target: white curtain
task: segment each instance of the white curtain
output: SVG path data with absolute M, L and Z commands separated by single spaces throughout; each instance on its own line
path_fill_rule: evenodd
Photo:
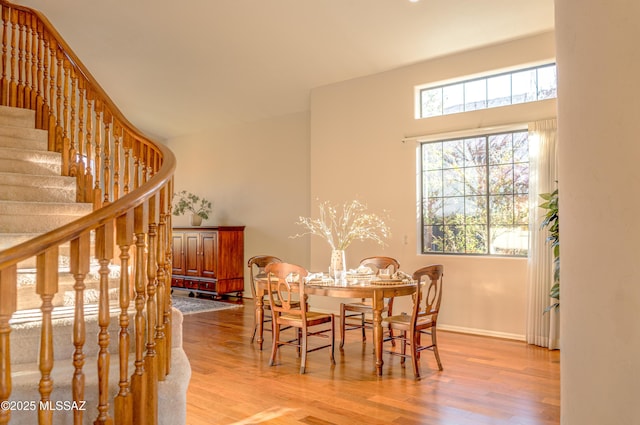
M 528 343 L 553 349 L 559 349 L 559 309 L 552 309 L 545 313 L 545 309 L 555 301 L 548 295 L 553 283 L 553 257 L 551 248 L 546 239 L 548 235 L 547 230 L 539 228 L 546 211 L 538 207 L 543 201 L 538 194 L 553 192 L 557 187 L 557 174 L 558 164 L 557 159 L 556 118 L 529 123 L 530 157 L 530 234 L 528 266 L 527 313 L 527 330 L 526 337 Z

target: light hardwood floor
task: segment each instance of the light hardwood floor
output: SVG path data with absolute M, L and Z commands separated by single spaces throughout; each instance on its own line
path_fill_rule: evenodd
M 276 366 L 269 367 L 271 335 L 265 331 L 265 345 L 263 351 L 250 342 L 253 322 L 252 300 L 243 300 L 244 308 L 188 315 L 184 319 L 184 348 L 191 362 L 192 376 L 188 392 L 187 425 L 236 424 L 307 424 L 314 425 L 403 424 L 475 425 L 494 424 L 558 424 L 560 416 L 559 352 L 528 345 L 522 342 L 439 331 L 439 345 L 444 371 L 438 372 L 432 352 L 423 353 L 421 363 L 422 381 L 414 381 L 410 361 L 402 368 L 399 357 L 384 355 L 383 378 L 376 378 L 370 331 L 367 343 L 362 344 L 356 331 L 348 332 L 343 352 L 336 347 L 336 365 L 331 367 L 327 349 L 308 354 L 306 375 L 298 375 L 299 361 L 293 347 L 283 347 Z

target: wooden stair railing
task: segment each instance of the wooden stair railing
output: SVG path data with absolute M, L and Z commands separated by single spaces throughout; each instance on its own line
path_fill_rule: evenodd
M 75 280 L 75 309 L 73 321 L 73 375 L 68 377 L 75 403 L 82 401 L 85 393 L 84 368 L 97 367 L 99 403 L 92 409 L 74 411 L 74 424 L 86 423 L 95 414 L 94 424 L 158 424 L 157 384 L 170 373 L 171 323 L 170 289 L 171 269 L 171 205 L 175 159 L 171 151 L 147 138 L 127 120 L 45 17 L 37 11 L 0 0 L 2 63 L 0 83 L 0 104 L 34 110 L 37 128 L 47 130 L 49 135 L 49 149 L 62 154 L 62 175 L 77 177 L 78 201 L 93 203 L 93 213 L 43 235 L 0 252 L 0 402 L 9 400 L 12 389 L 10 348 L 11 319 L 17 308 L 18 263 L 36 256 L 36 291 L 42 300 L 42 326 L 38 366 L 41 376 L 36 396 L 41 401 L 37 415 L 39 424 L 52 424 L 54 412 L 46 407 L 56 384 L 50 376 L 54 365 L 52 313 L 52 299 L 57 292 L 61 246 L 68 244 L 69 268 Z M 85 319 L 83 309 L 85 282 L 92 256 L 100 265 L 98 321 L 100 330 L 98 339 L 99 351 L 96 365 L 85 364 Z M 109 267 L 112 263 L 120 266 L 119 303 L 119 336 L 117 341 L 109 341 Z M 119 391 L 113 400 L 108 399 L 110 345 L 118 344 L 119 372 Z M 0 409 L 0 425 L 10 424 L 11 410 Z M 131 336 L 129 333 L 129 311 L 133 301 L 135 310 Z M 134 371 L 127 368 L 132 355 Z M 91 238 L 95 247 L 94 254 L 90 254 Z M 110 404 L 114 407 L 110 418 Z

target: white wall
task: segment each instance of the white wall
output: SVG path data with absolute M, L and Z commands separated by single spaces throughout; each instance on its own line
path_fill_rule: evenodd
M 638 221 L 640 176 L 640 144 L 638 140 L 640 133 L 640 52 L 638 46 L 640 34 L 637 18 L 640 14 L 640 3 L 636 1 L 556 0 L 556 20 L 559 79 L 558 120 L 560 158 L 559 181 L 562 253 L 561 260 L 561 422 L 569 425 L 640 424 L 640 226 Z
M 203 225 L 245 225 L 245 262 L 252 256 L 262 254 L 275 255 L 296 263 L 307 264 L 309 256 L 308 240 L 288 238 L 300 230 L 294 223 L 300 215 L 309 215 L 309 117 L 307 112 L 249 124 L 216 130 L 169 140 L 167 144 L 176 155 L 178 164 L 175 175 L 175 192 L 185 189 L 211 200 L 214 204 L 214 211 L 209 220 L 203 221 Z M 189 225 L 189 218 L 185 216 L 173 217 L 173 226 Z M 250 295 L 247 276 L 245 282 L 245 297 Z
M 427 264 L 440 263 L 445 266 L 445 288 L 441 318 L 443 326 L 462 330 L 520 338 L 525 332 L 526 259 L 424 255 L 418 255 L 416 200 L 416 142 L 402 142 L 404 137 L 428 134 L 437 134 L 466 129 L 527 122 L 557 115 L 555 100 L 420 120 L 414 119 L 414 86 L 489 72 L 501 69 L 554 60 L 554 33 L 546 33 L 534 37 L 442 58 L 375 75 L 318 88 L 312 91 L 311 106 L 311 198 L 340 203 L 355 198 L 365 201 L 373 211 L 389 210 L 393 220 L 391 224 L 393 236 L 385 249 L 368 242 L 355 242 L 347 251 L 347 266 L 354 267 L 360 258 L 371 255 L 389 255 L 398 259 L 403 270 L 409 272 Z M 312 241 L 310 267 L 315 270 L 325 270 L 328 264 L 330 249 L 323 240 L 317 238 Z M 317 300 L 325 309 L 336 308 L 337 301 Z M 406 299 L 399 303 L 401 309 L 409 304 Z M 317 215 L 315 201 L 312 205 L 312 213 Z

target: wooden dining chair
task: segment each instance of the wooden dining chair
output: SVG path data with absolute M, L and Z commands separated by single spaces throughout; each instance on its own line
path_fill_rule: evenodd
M 438 350 L 436 333 L 437 327 L 437 319 L 442 298 L 443 270 L 443 265 L 432 265 L 416 270 L 413 275 L 413 279 L 418 282 L 416 291 L 413 295 L 413 307 L 411 315 L 405 314 L 391 316 L 383 319 L 383 325 L 387 325 L 392 329 L 398 331 L 391 338 L 400 342 L 400 351 L 385 350 L 384 352 L 402 357 L 401 363 L 405 364 L 405 359 L 411 357 L 415 379 L 419 381 L 420 377 L 419 359 L 421 350 L 433 350 L 440 372 L 443 369 Z M 423 345 L 421 339 L 422 334 L 430 336 L 430 342 Z M 407 355 L 407 345 L 412 351 Z
M 362 299 L 361 301 L 349 303 L 341 303 L 340 307 L 341 329 L 341 338 L 340 347 L 342 348 L 344 345 L 346 331 L 361 329 L 362 335 L 362 342 L 366 341 L 366 334 L 365 329 L 371 328 L 371 324 L 367 320 L 366 315 L 372 313 L 372 307 L 371 300 Z M 363 258 L 360 262 L 359 267 L 369 267 L 377 276 L 381 269 L 387 269 L 391 275 L 399 270 L 400 265 L 396 259 L 390 257 L 380 256 Z M 393 298 L 385 299 L 385 306 L 383 310 L 389 316 L 392 314 Z M 353 321 L 357 318 L 357 322 Z
M 256 307 L 254 310 L 254 327 L 251 342 L 254 342 L 259 327 L 257 311 L 258 307 L 258 300 L 262 301 L 263 318 L 262 329 L 265 330 L 271 331 L 270 326 L 266 328 L 264 327 L 265 323 L 270 323 L 272 319 L 270 312 L 270 307 L 266 292 L 258 290 L 256 279 L 262 279 L 266 278 L 265 267 L 271 263 L 281 263 L 282 261 L 278 257 L 267 255 L 258 255 L 251 257 L 248 261 L 248 267 L 250 270 L 250 280 L 252 296 Z M 258 339 L 260 343 L 260 351 L 262 348 L 263 335 L 260 334 Z M 269 314 L 264 313 L 269 312 Z
M 269 286 L 268 296 L 272 313 L 272 351 L 269 365 L 273 366 L 276 361 L 276 356 L 280 347 L 284 345 L 296 346 L 301 359 L 300 374 L 304 374 L 306 370 L 307 353 L 325 348 L 330 348 L 330 362 L 335 365 L 334 353 L 335 323 L 334 315 L 310 311 L 306 299 L 304 287 L 304 280 L 308 273 L 303 267 L 286 263 L 272 263 L 267 265 L 265 269 Z M 296 339 L 288 340 L 282 337 L 281 331 L 288 326 L 297 329 Z M 311 347 L 308 344 L 308 337 L 317 337 L 331 340 L 328 344 Z M 327 324 L 331 326 L 321 326 Z

